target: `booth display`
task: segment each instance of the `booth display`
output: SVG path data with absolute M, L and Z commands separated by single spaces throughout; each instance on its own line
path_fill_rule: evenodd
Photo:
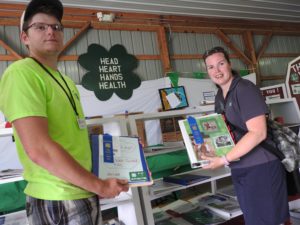
M 287 92 L 285 84 L 276 84 L 278 85 L 274 85 L 260 88 L 262 94 L 265 98 L 265 100 L 271 100 L 287 98 Z
M 286 82 L 287 92 L 289 97 L 294 97 L 296 100 L 299 107 L 300 105 L 300 56 L 289 62 L 288 67 L 286 78 Z

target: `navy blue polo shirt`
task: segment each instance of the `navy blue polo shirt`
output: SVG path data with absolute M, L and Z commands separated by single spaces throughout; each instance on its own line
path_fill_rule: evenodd
M 246 131 L 247 131 L 246 122 L 251 119 L 257 116 L 262 115 L 268 114 L 268 109 L 264 99 L 258 87 L 250 81 L 242 78 L 236 75 L 232 81 L 229 90 L 225 99 L 224 99 L 221 88 L 218 91 L 215 100 L 215 111 L 218 113 L 225 113 L 225 116 L 230 123 Z M 245 155 L 241 157 L 239 161 L 231 162 L 230 167 L 233 168 L 244 168 L 265 163 L 276 159 L 276 156 L 266 150 L 262 146 L 257 146 Z M 243 135 L 236 131 L 233 131 L 237 142 Z

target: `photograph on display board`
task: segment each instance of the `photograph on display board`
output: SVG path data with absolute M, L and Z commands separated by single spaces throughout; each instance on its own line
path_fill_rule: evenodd
M 175 87 L 165 88 L 159 89 L 159 92 L 163 110 L 165 111 L 170 110 L 181 109 L 187 107 L 188 107 L 188 103 L 184 87 L 182 86 L 177 86 L 179 87 Z

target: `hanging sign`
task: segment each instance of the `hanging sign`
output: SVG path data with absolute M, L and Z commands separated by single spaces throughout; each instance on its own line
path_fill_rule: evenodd
M 111 98 L 114 93 L 122 99 L 126 100 L 130 98 L 133 94 L 133 90 L 137 88 L 141 85 L 141 80 L 138 75 L 134 71 L 138 65 L 138 61 L 134 55 L 128 54 L 124 46 L 118 44 L 111 47 L 109 51 L 108 51 L 103 47 L 97 44 L 91 44 L 88 48 L 88 52 L 79 56 L 78 62 L 82 67 L 88 71 L 82 78 L 82 86 L 86 89 L 94 92 L 96 97 L 101 101 L 105 101 Z
M 265 100 L 274 100 L 287 98 L 286 89 L 285 84 L 278 84 L 276 85 L 268 86 L 260 88 L 261 92 L 261 93 L 265 98 Z

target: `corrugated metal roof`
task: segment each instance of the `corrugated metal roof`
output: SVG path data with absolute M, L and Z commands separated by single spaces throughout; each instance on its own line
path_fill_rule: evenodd
M 183 15 L 207 17 L 236 18 L 240 19 L 261 20 L 272 21 L 293 22 L 300 23 L 300 0 L 205 0 L 153 0 L 149 1 L 143 0 L 69 0 L 61 0 L 65 6 L 85 8 L 90 8 L 102 10 L 116 11 L 133 12 L 175 15 Z M 9 3 L 15 2 L 22 3 L 29 2 L 29 0 L 11 0 L 9 1 L 2 1 Z

